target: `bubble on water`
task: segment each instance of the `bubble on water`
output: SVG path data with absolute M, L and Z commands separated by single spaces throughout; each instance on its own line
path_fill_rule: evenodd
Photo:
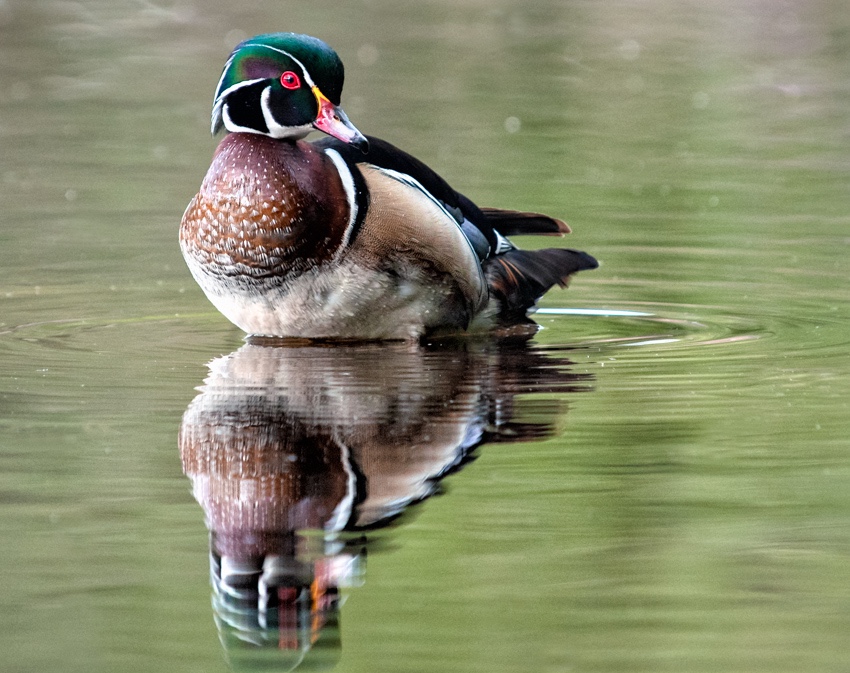
M 777 89 L 786 96 L 796 98 L 800 97 L 803 93 L 803 89 L 801 85 L 796 83 L 785 84 L 777 85 Z
M 378 49 L 372 44 L 368 43 L 361 45 L 357 52 L 357 56 L 360 63 L 364 66 L 369 66 L 373 65 L 378 61 L 379 55 Z
M 606 186 L 611 184 L 614 179 L 614 172 L 612 168 L 603 168 L 591 166 L 585 172 L 588 181 L 592 184 L 599 186 Z
M 627 39 L 621 43 L 618 49 L 621 57 L 625 60 L 630 61 L 634 61 L 640 56 L 641 46 L 635 39 Z
M 505 119 L 504 123 L 504 127 L 507 132 L 512 134 L 518 132 L 521 128 L 521 121 L 518 117 L 510 116 Z
M 710 102 L 710 98 L 708 94 L 702 91 L 698 91 L 692 95 L 692 106 L 696 109 L 703 109 L 707 108 Z
M 626 90 L 630 93 L 635 94 L 641 93 L 645 87 L 644 79 L 639 75 L 633 75 L 626 80 L 625 85 Z
M 770 86 L 774 84 L 775 78 L 774 71 L 770 68 L 765 67 L 758 70 L 755 74 L 756 83 L 761 86 Z

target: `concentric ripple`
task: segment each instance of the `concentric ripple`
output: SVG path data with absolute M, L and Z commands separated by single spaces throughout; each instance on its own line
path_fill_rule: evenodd
M 591 346 L 620 347 L 660 347 L 673 348 L 686 346 L 730 344 L 761 339 L 770 335 L 770 330 L 763 324 L 753 319 L 719 313 L 715 310 L 704 309 L 705 315 L 700 315 L 698 307 L 681 307 L 669 305 L 659 305 L 654 311 L 605 308 L 594 309 L 580 308 L 542 308 L 534 316 L 545 328 L 566 329 L 576 335 L 581 335 L 576 345 L 587 347 Z
M 649 310 L 638 310 L 619 308 L 540 308 L 534 317 L 542 328 L 539 341 L 547 347 L 553 347 L 553 336 L 558 345 L 569 347 L 607 346 L 612 348 L 623 347 L 719 345 L 764 339 L 773 335 L 773 327 L 754 319 L 722 313 L 715 309 L 690 306 L 659 305 L 642 307 Z M 235 347 L 241 341 L 240 333 L 213 312 L 188 315 L 150 316 L 113 321 L 90 319 L 59 319 L 4 326 L 0 330 L 0 349 L 26 356 L 44 355 L 52 351 L 85 353 L 103 355 L 142 356 L 165 350 L 179 356 L 205 356 L 225 342 Z

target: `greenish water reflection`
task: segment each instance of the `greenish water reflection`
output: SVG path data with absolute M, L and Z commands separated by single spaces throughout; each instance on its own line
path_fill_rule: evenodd
M 341 671 L 839 671 L 848 666 L 850 511 L 848 308 L 850 180 L 850 18 L 842 2 L 585 2 L 271 3 L 246 7 L 232 3 L 10 0 L 0 8 L 0 246 L 0 584 L 0 651 L 8 671 L 227 671 L 209 604 L 208 533 L 181 466 L 176 432 L 212 359 L 241 347 L 241 336 L 211 309 L 183 266 L 175 239 L 179 216 L 205 171 L 215 142 L 206 136 L 210 99 L 224 56 L 240 37 L 277 28 L 317 34 L 336 47 L 348 66 L 344 108 L 362 131 L 387 138 L 419 156 L 479 203 L 552 212 L 574 227 L 568 245 L 592 252 L 604 266 L 545 298 L 544 309 L 585 308 L 592 315 L 541 313 L 532 351 L 554 359 L 570 345 L 571 372 L 594 376 L 593 392 L 517 394 L 530 423 L 539 420 L 535 399 L 562 408 L 554 435 L 539 442 L 486 445 L 473 465 L 446 480 L 447 496 L 429 500 L 399 526 L 375 535 L 364 585 L 350 591 L 341 612 Z
M 440 481 L 466 464 L 481 446 L 502 442 L 530 442 L 552 436 L 564 406 L 550 399 L 515 399 L 517 393 L 560 395 L 590 391 L 588 375 L 570 373 L 568 358 L 527 348 L 524 338 L 499 340 L 461 341 L 421 347 L 399 344 L 267 346 L 250 344 L 210 363 L 210 373 L 183 416 L 179 438 L 182 465 L 210 530 L 210 559 L 215 623 L 234 670 L 326 666 L 337 658 L 340 646 L 339 627 L 343 591 L 362 585 L 367 551 L 381 549 L 379 530 L 395 522 L 411 506 L 438 494 Z

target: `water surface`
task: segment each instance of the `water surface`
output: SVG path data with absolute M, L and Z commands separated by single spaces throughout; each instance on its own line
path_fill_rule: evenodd
M 246 408 L 271 403 L 274 427 L 310 443 L 302 452 L 313 489 L 337 483 L 340 445 L 350 448 L 349 464 L 386 490 L 359 529 L 303 538 L 301 559 L 337 558 L 338 599 L 325 602 L 323 643 L 303 654 L 275 646 L 264 652 L 281 671 L 298 661 L 348 671 L 760 671 L 845 670 L 850 664 L 846 635 L 850 622 L 850 455 L 848 449 L 850 274 L 850 16 L 841 2 L 475 2 L 233 3 L 14 0 L 0 4 L 0 244 L 5 252 L 0 270 L 0 646 L 6 671 L 226 671 L 245 641 L 224 628 L 215 591 L 216 524 L 177 442 L 181 427 L 216 386 L 216 371 L 255 348 L 210 307 L 183 265 L 175 238 L 180 214 L 201 181 L 216 141 L 207 134 L 211 95 L 229 48 L 244 36 L 277 29 L 315 33 L 336 47 L 347 66 L 344 108 L 362 131 L 387 138 L 422 158 L 480 204 L 547 211 L 571 223 L 569 245 L 597 255 L 603 265 L 542 301 L 541 331 L 527 344 L 435 345 L 376 354 L 373 348 L 267 351 L 250 371 L 267 382 Z M 215 403 L 233 404 L 232 389 Z

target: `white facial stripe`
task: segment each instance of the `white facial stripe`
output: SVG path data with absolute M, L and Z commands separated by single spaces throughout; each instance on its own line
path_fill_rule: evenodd
M 301 69 L 308 84 L 311 88 L 315 85 L 308 71 L 302 62 L 290 53 L 266 44 L 252 43 L 243 44 L 243 47 L 253 46 L 267 48 L 271 50 L 284 55 L 288 57 L 298 64 Z
M 235 90 L 260 82 L 265 81 L 264 79 L 253 79 L 240 82 L 229 87 L 218 95 L 214 102 L 211 118 L 211 131 L 215 133 L 216 121 L 220 114 L 221 116 L 226 97 Z M 227 129 L 231 129 L 228 125 Z
M 284 128 L 275 121 L 271 111 L 269 100 L 271 93 L 271 86 L 267 86 L 263 91 L 261 95 L 261 108 L 266 125 L 269 130 L 269 134 L 273 137 L 281 137 L 280 134 Z
M 216 87 L 215 91 L 218 92 L 221 87 L 227 73 L 227 72 L 233 61 L 235 56 L 234 52 L 229 58 L 225 64 L 221 74 L 220 78 Z M 216 96 L 216 102 L 222 97 L 219 95 Z
M 274 138 L 286 138 L 297 139 L 302 138 L 313 130 L 312 124 L 308 124 L 290 127 L 281 125 L 275 120 L 271 110 L 270 102 L 271 86 L 265 88 L 261 96 L 261 108 L 266 125 L 269 130 L 268 135 Z
M 231 132 L 240 132 L 260 134 L 262 133 L 255 129 L 238 125 L 231 120 L 229 113 L 228 105 L 226 103 L 222 109 L 222 117 L 223 123 L 226 129 Z
M 250 80 L 245 80 L 237 83 L 229 87 L 218 95 L 217 102 L 222 100 L 229 95 L 234 91 L 244 87 L 252 85 L 266 80 L 266 78 L 258 78 Z
M 230 116 L 228 105 L 223 98 L 213 113 L 213 131 L 215 127 L 216 113 L 220 113 L 224 127 L 231 132 L 242 132 L 266 135 L 275 138 L 286 138 L 297 139 L 305 137 L 313 128 L 311 123 L 295 127 L 288 127 L 282 126 L 275 121 L 271 113 L 269 102 L 271 87 L 266 87 L 261 95 L 261 108 L 266 125 L 268 129 L 268 133 L 252 128 L 239 125 L 234 122 Z M 265 80 L 253 80 L 252 83 Z M 238 88 L 234 86 L 228 90 Z
M 349 207 L 349 219 L 342 243 L 337 254 L 341 254 L 348 246 L 353 228 L 358 212 L 358 207 L 356 197 L 356 191 L 353 177 L 349 168 L 340 154 L 334 149 L 329 148 L 324 151 L 333 162 L 340 176 L 346 195 Z

